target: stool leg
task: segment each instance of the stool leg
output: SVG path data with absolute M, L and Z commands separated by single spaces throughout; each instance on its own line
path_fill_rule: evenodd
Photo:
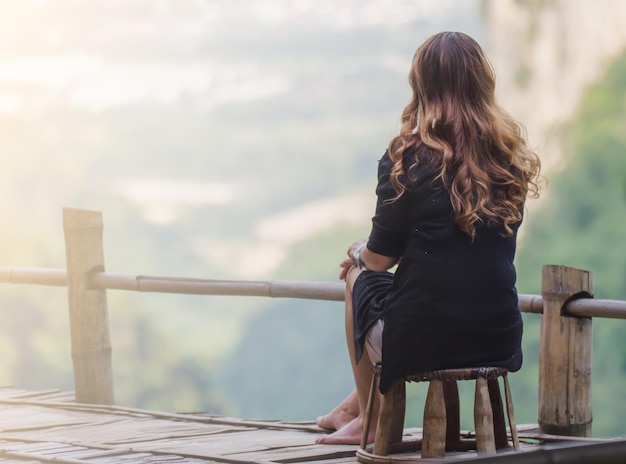
M 489 395 L 492 409 L 494 430 L 495 445 L 497 449 L 508 447 L 508 443 L 502 398 L 498 378 L 493 379 L 488 379 L 488 385 Z
M 395 382 L 386 393 L 382 395 L 380 410 L 373 451 L 375 455 L 387 456 L 389 452 L 390 443 L 401 441 L 403 427 L 405 396 L 405 381 L 401 379 Z
M 373 373 L 365 415 L 365 419 L 361 441 L 360 446 L 361 449 L 365 449 L 367 445 L 367 439 L 369 432 L 371 420 L 372 413 L 372 409 L 377 386 L 377 380 L 378 376 L 374 373 Z
M 493 415 L 489 397 L 488 380 L 482 377 L 477 377 L 476 382 L 474 414 L 474 418 L 476 433 L 476 440 L 477 450 L 479 454 L 485 453 L 495 453 L 495 446 L 493 422 Z
M 460 405 L 457 381 L 453 380 L 444 380 L 443 385 L 446 415 L 446 450 L 452 450 L 458 448 L 460 440 Z
M 504 381 L 505 395 L 507 409 L 507 413 L 510 427 L 513 444 L 514 449 L 517 450 L 519 449 L 519 443 L 516 426 L 516 422 L 514 413 L 514 409 L 507 375 L 505 373 L 503 377 Z
M 394 406 L 392 424 L 390 438 L 391 443 L 397 443 L 402 441 L 402 439 L 404 428 L 404 424 L 406 404 L 406 385 L 405 381 L 400 381 L 393 393 L 394 397 Z
M 446 440 L 446 407 L 443 386 L 441 380 L 430 380 L 424 411 L 423 428 L 423 435 L 421 453 L 422 458 L 441 458 L 445 456 Z

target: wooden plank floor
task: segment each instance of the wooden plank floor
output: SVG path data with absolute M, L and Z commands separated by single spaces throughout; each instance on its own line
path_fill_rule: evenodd
M 308 462 L 318 464 L 334 464 L 357 463 L 355 455 L 356 446 L 315 444 L 315 439 L 323 432 L 313 423 L 288 423 L 276 421 L 254 421 L 198 414 L 178 414 L 154 412 L 116 406 L 87 405 L 76 403 L 73 394 L 56 391 L 31 392 L 8 387 L 0 389 L 0 462 L 76 464 L 169 463 L 277 463 Z M 408 429 L 404 432 L 418 439 L 421 434 L 421 429 Z M 526 426 L 525 436 L 539 438 Z M 461 453 L 457 456 L 460 461 L 475 454 Z
M 153 412 L 121 407 L 86 405 L 76 403 L 72 394 L 56 391 L 33 392 L 10 388 L 0 388 L 0 462 L 90 464 L 110 463 L 114 464 L 150 462 L 161 463 L 242 463 L 299 462 L 338 463 L 355 462 L 355 446 L 316 445 L 315 441 L 320 432 L 314 423 L 289 423 L 266 421 L 250 421 L 197 414 L 173 414 Z

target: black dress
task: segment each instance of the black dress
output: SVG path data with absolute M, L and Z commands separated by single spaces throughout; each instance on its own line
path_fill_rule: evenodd
M 380 389 L 383 394 L 395 380 L 406 374 L 440 369 L 485 366 L 506 367 L 512 372 L 520 369 L 522 361 L 521 342 L 522 322 L 515 285 L 516 275 L 514 260 L 518 223 L 512 236 L 506 236 L 501 226 L 478 226 L 474 241 L 454 224 L 449 194 L 437 176 L 440 168 L 423 147 L 418 149 L 419 165 L 412 174 L 408 190 L 395 202 L 388 202 L 397 195 L 388 177 L 393 164 L 386 153 L 379 162 L 376 212 L 367 246 L 372 251 L 385 256 L 402 257 L 395 274 L 364 271 L 355 282 L 353 293 L 355 338 L 357 360 L 361 358 L 366 331 L 379 317 L 384 320 L 382 362 Z

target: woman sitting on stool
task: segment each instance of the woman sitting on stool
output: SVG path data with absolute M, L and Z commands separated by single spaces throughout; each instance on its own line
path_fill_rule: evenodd
M 494 97 L 495 79 L 493 70 L 478 43 L 464 33 L 444 32 L 430 37 L 417 50 L 409 75 L 413 96 L 403 112 L 401 132 L 392 139 L 378 166 L 377 204 L 369 238 L 354 242 L 348 249 L 348 258 L 341 263 L 340 278 L 346 281 L 346 332 L 356 389 L 331 412 L 317 420 L 318 426 L 335 432 L 318 438 L 317 443 L 360 444 L 366 404 L 372 376 L 372 362 L 382 362 L 380 392 L 386 392 L 394 381 L 407 374 L 443 369 L 488 366 L 519 370 L 522 363 L 521 341 L 522 323 L 515 284 L 516 274 L 514 263 L 517 231 L 521 223 L 526 197 L 538 195 L 539 157 L 528 147 L 519 124 L 497 104 Z M 374 405 L 373 425 L 377 424 L 378 398 Z M 371 427 L 368 443 L 374 440 L 375 427 Z M 397 264 L 394 274 L 387 271 Z

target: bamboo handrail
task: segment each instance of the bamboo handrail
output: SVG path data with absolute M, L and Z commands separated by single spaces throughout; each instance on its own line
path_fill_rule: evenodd
M 267 281 L 223 280 L 183 278 L 178 277 L 132 276 L 103 272 L 92 275 L 91 283 L 95 288 L 100 288 L 146 292 L 194 294 L 201 295 L 261 296 L 266 297 L 280 297 L 340 301 L 344 301 L 344 284 L 338 282 L 288 281 L 277 280 Z
M 330 301 L 344 301 L 344 284 L 339 282 L 289 281 L 278 280 L 268 281 L 222 280 L 173 277 L 137 276 L 100 272 L 92 275 L 91 284 L 94 288 L 143 292 L 182 294 L 210 295 L 252 296 L 325 300 Z M 25 284 L 52 286 L 67 286 L 67 274 L 65 269 L 53 268 L 0 267 L 0 283 Z M 580 299 L 568 302 L 563 310 L 565 314 L 578 317 L 598 317 L 620 319 L 626 319 L 626 300 Z M 543 298 L 539 295 L 519 294 L 519 305 L 522 312 L 541 314 L 543 310 Z
M 67 274 L 66 269 L 60 268 L 42 268 L 20 267 L 0 267 L 0 283 L 23 284 L 29 284 L 49 286 L 67 286 Z

